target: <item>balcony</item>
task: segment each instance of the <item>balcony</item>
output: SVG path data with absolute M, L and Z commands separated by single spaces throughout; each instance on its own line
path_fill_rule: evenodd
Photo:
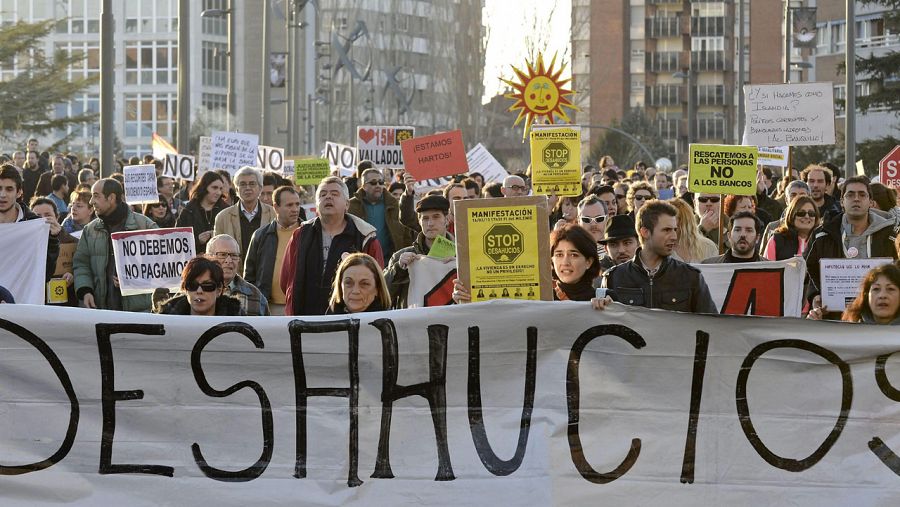
M 696 87 L 696 94 L 697 104 L 700 106 L 723 106 L 727 104 L 727 98 L 724 85 L 700 85 Z
M 691 69 L 697 71 L 723 71 L 732 69 L 730 63 L 726 58 L 724 51 L 691 51 Z
M 645 59 L 647 69 L 652 72 L 675 72 L 683 67 L 682 63 L 681 52 L 677 51 L 666 51 L 662 52 L 646 52 Z
M 645 100 L 647 106 L 654 107 L 678 105 L 686 101 L 686 95 L 682 86 L 676 85 L 658 85 L 656 86 L 647 86 L 645 92 Z
M 702 36 L 722 36 L 726 35 L 725 28 L 727 26 L 726 17 L 691 17 L 691 35 L 695 37 Z
M 681 128 L 681 120 L 677 119 L 657 119 L 657 126 L 659 135 L 664 139 L 678 139 Z
M 646 0 L 646 3 L 650 5 L 663 5 L 682 4 L 684 0 Z
M 647 38 L 677 37 L 682 34 L 681 23 L 681 18 L 678 16 L 667 16 L 663 17 L 648 17 L 645 21 Z
M 714 140 L 724 142 L 725 137 L 726 125 L 725 118 L 697 118 L 696 123 L 696 132 L 697 140 Z

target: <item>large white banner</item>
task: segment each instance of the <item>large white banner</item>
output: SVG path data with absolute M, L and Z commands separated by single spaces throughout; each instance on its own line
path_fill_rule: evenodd
M 45 299 L 45 283 L 48 237 L 50 226 L 43 219 L 5 224 L 0 224 L 0 274 L 0 285 L 8 289 L 17 303 L 41 305 Z
M 724 505 L 894 505 L 900 495 L 900 404 L 900 360 L 895 327 L 732 316 L 697 316 L 614 305 L 601 314 L 585 303 L 496 301 L 479 304 L 326 317 L 174 317 L 78 309 L 0 305 L 0 453 L 0 487 L 4 506 L 74 503 L 89 505 L 485 505 L 653 505 L 663 499 L 667 506 Z

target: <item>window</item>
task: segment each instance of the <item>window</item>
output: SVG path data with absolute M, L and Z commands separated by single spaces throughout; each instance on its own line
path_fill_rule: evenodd
M 84 115 L 99 114 L 100 108 L 99 103 L 99 95 L 95 94 L 82 94 L 75 97 L 70 102 L 54 106 L 55 116 L 58 119 L 75 117 Z M 99 121 L 96 119 L 80 124 L 74 125 L 69 125 L 66 130 L 59 130 L 54 134 L 60 138 L 68 136 L 99 141 Z
M 202 34 L 213 35 L 227 36 L 227 17 L 224 16 L 220 17 L 202 17 Z M 215 9 L 225 10 L 227 6 L 225 0 L 203 0 L 202 10 Z
M 169 136 L 173 134 L 175 126 L 177 102 L 175 93 L 147 93 L 143 94 L 125 94 L 125 137 L 144 137 L 149 138 L 155 132 L 162 136 Z
M 173 20 L 177 18 L 177 0 L 129 0 L 125 3 L 125 31 L 131 33 L 137 32 L 146 33 L 170 33 L 175 30 Z M 99 0 L 87 0 L 88 3 L 99 3 Z M 99 5 L 95 12 L 100 13 Z M 72 0 L 76 2 L 85 0 Z
M 125 84 L 177 84 L 177 50 L 175 41 L 150 41 L 146 42 L 128 42 L 125 51 Z
M 835 53 L 844 52 L 844 46 L 846 38 L 846 27 L 845 23 L 836 23 L 831 26 L 831 53 Z
M 201 64 L 202 76 L 202 83 L 204 86 L 227 87 L 228 58 L 227 57 L 227 44 L 207 41 L 202 41 L 202 60 Z
M 725 43 L 724 37 L 691 37 L 691 45 L 692 51 L 724 51 Z
M 70 55 L 75 54 L 81 54 L 81 59 L 75 62 L 69 69 L 68 76 L 70 79 L 82 77 L 89 77 L 99 74 L 100 68 L 100 50 L 98 42 L 75 42 L 73 43 L 57 43 L 55 46 L 57 50 L 66 52 Z

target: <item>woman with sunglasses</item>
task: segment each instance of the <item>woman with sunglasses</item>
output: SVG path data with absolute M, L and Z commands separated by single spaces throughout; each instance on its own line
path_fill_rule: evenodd
M 677 198 L 667 201 L 677 209 L 677 219 L 678 231 L 676 247 L 672 257 L 687 263 L 699 263 L 705 259 L 719 255 L 717 245 L 701 233 L 695 221 L 695 217 L 692 207 L 682 199 Z
M 811 236 L 818 225 L 820 217 L 818 208 L 812 198 L 803 194 L 794 198 L 788 206 L 783 224 L 777 228 L 767 243 L 762 256 L 769 260 L 782 260 L 803 254 Z
M 176 219 L 167 203 L 166 198 L 161 194 L 158 195 L 159 200 L 154 203 L 145 203 L 143 207 L 143 214 L 152 220 L 160 228 L 170 228 L 175 226 Z
M 331 297 L 326 314 L 347 314 L 351 313 L 383 311 L 391 308 L 391 298 L 381 268 L 372 256 L 362 253 L 353 253 L 345 257 L 338 266 L 333 284 Z
M 223 294 L 224 286 L 224 274 L 222 268 L 215 261 L 202 257 L 195 257 L 188 262 L 183 271 L 181 288 L 183 293 L 172 298 L 161 305 L 157 313 L 173 315 L 219 316 L 241 316 L 245 315 L 239 300 Z

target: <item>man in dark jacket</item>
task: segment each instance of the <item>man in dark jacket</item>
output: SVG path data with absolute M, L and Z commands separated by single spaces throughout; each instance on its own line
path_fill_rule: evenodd
M 897 251 L 890 238 L 892 231 L 892 221 L 884 218 L 870 209 L 871 194 L 869 180 L 864 175 L 848 178 L 842 187 L 842 195 L 841 202 L 845 211 L 834 216 L 815 231 L 804 255 L 806 259 L 808 278 L 806 295 L 815 310 L 820 307 L 820 259 L 839 258 L 870 258 L 885 257 L 897 259 Z M 825 318 L 835 317 L 834 312 Z
M 300 207 L 300 196 L 292 186 L 282 186 L 273 192 L 273 203 L 277 218 L 269 224 L 259 229 L 254 233 L 249 246 L 244 269 L 244 279 L 257 287 L 268 300 L 270 305 L 270 312 L 274 315 L 284 315 L 285 295 L 279 284 L 283 258 L 293 231 L 299 227 Z
M 804 169 L 800 175 L 802 180 L 807 183 L 810 189 L 810 194 L 819 209 L 821 218 L 826 222 L 832 217 L 841 213 L 841 206 L 832 196 L 828 194 L 828 187 L 832 184 L 833 176 L 831 170 L 823 166 L 812 164 Z
M 605 273 L 602 286 L 607 289 L 607 296 L 612 300 L 629 305 L 696 313 L 718 313 L 707 286 L 699 270 L 671 257 L 677 240 L 677 211 L 671 204 L 654 200 L 643 205 L 638 212 L 636 221 L 641 242 L 641 246 L 632 260 L 616 266 Z M 592 302 L 595 309 L 604 309 L 608 298 L 596 298 Z M 598 305 L 598 299 L 604 302 Z
M 363 219 L 376 228 L 378 241 L 382 246 L 385 257 L 382 261 L 388 260 L 394 251 L 410 246 L 411 233 L 400 222 L 399 203 L 393 195 L 385 191 L 385 180 L 380 170 L 371 167 L 363 172 L 361 181 L 362 185 L 353 198 L 349 199 L 349 213 Z
M 420 226 L 422 230 L 412 246 L 399 250 L 393 254 L 384 273 L 386 282 L 393 302 L 396 309 L 408 308 L 408 291 L 410 281 L 408 267 L 421 256 L 427 255 L 437 237 L 441 236 L 453 242 L 453 237 L 448 232 L 450 203 L 445 197 L 438 195 L 430 195 L 419 201 L 416 205 Z
M 723 255 L 711 257 L 702 261 L 703 264 L 760 262 L 761 259 L 756 246 L 760 233 L 761 223 L 751 211 L 742 211 L 733 215 L 731 219 L 731 226 L 728 232 L 729 236 L 729 242 L 732 246 Z

